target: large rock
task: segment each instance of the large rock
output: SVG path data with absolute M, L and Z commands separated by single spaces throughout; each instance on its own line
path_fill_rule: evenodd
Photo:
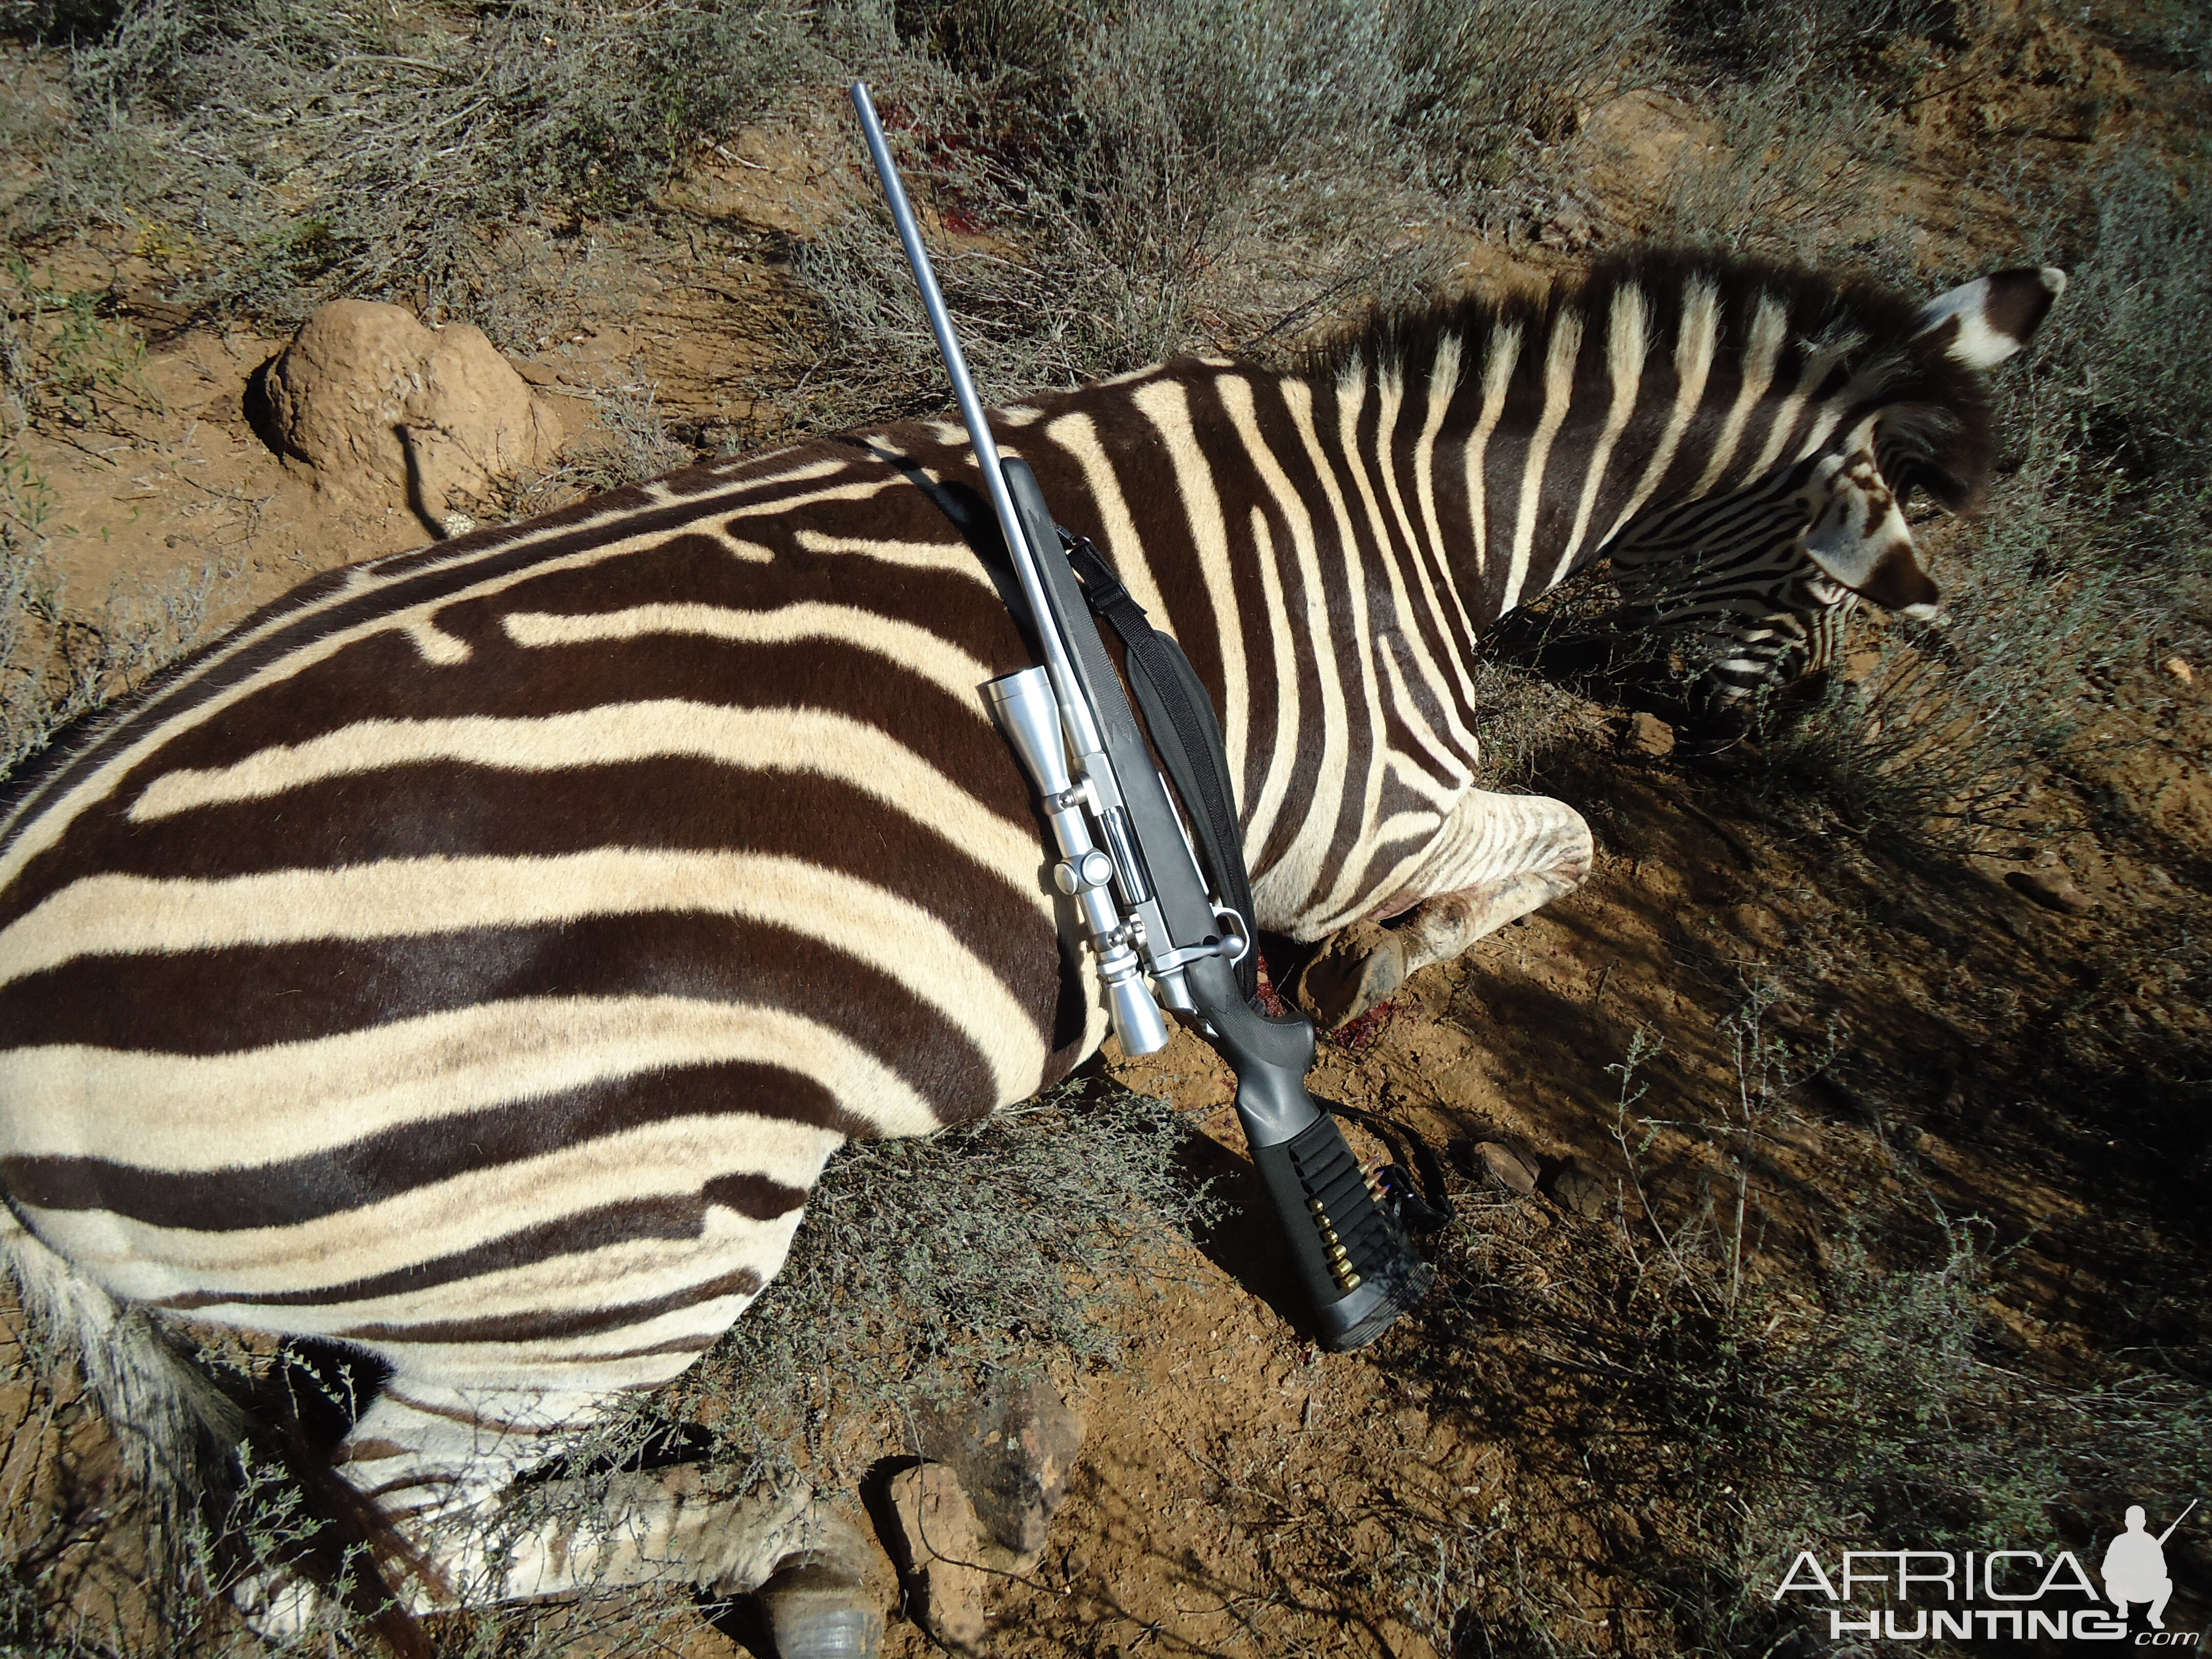
M 559 419 L 477 327 L 460 323 L 432 331 L 398 306 L 346 299 L 327 304 L 313 313 L 267 373 L 265 390 L 273 434 L 285 450 L 313 465 L 320 485 L 340 494 L 362 494 L 396 485 L 433 528 L 446 529 L 465 504 L 489 498 L 496 482 L 552 461 L 562 438 Z
M 1009 1551 L 1024 1556 L 1043 1548 L 1050 1518 L 1063 1499 L 1085 1437 L 1082 1421 L 1047 1384 L 1035 1380 L 1000 1380 L 981 1397 L 921 1402 L 913 1415 L 921 1455 L 955 1470 L 986 1533 Z
M 894 1475 L 889 1490 L 902 1535 L 909 1585 L 922 1623 L 939 1642 L 958 1652 L 974 1651 L 981 1647 L 986 1636 L 985 1593 L 988 1575 L 980 1562 L 981 1549 L 976 1516 L 953 1470 L 939 1464 L 925 1463 Z

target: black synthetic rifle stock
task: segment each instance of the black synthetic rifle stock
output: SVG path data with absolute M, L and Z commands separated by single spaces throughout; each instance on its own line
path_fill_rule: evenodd
M 1294 1270 L 1325 1346 L 1347 1350 L 1374 1340 L 1426 1291 L 1433 1272 L 1413 1251 L 1382 1193 L 1370 1185 L 1336 1122 L 1304 1087 L 1316 1047 L 1312 1024 L 1297 1012 L 1271 1018 L 1245 1000 L 1233 966 L 1242 950 L 1257 948 L 1255 918 L 1237 916 L 1242 939 L 1224 939 L 1221 916 L 1234 913 L 1209 894 L 1185 830 L 1061 544 L 1060 533 L 1029 466 L 998 454 L 864 86 L 852 93 L 949 371 L 1043 647 L 1060 720 L 1048 745 L 1061 753 L 1038 757 L 1036 730 L 1018 734 L 999 690 L 1037 671 L 993 684 L 994 708 L 1037 788 L 1066 857 L 1055 873 L 1063 891 L 1086 903 L 1103 975 L 1109 951 L 1133 943 L 1164 1000 L 1192 1014 L 1237 1073 L 1239 1120 L 1289 1245 Z M 1079 875 L 1101 854 L 1064 824 L 1079 805 L 1097 822 L 1126 922 L 1113 928 L 1102 882 Z M 1109 976 L 1119 1031 L 1147 1030 L 1143 1019 L 1122 1020 L 1133 996 L 1152 1010 L 1152 1048 L 1165 1040 L 1150 996 Z M 1073 787 L 1047 781 L 1072 757 Z

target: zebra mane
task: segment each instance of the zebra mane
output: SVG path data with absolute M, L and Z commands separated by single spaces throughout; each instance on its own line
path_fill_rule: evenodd
M 1788 373 L 1811 359 L 1828 359 L 1820 390 L 1829 395 L 1856 380 L 1870 402 L 1885 405 L 1884 437 L 1903 471 L 1893 485 L 1923 489 L 1954 512 L 1969 508 L 1982 498 L 1994 462 L 1989 401 L 1980 375 L 1950 358 L 1937 338 L 1919 332 L 1920 302 L 1881 283 L 1856 276 L 1831 276 L 1798 266 L 1692 249 L 1656 247 L 1614 255 L 1541 291 L 1438 299 L 1376 313 L 1310 352 L 1305 370 L 1317 382 L 1358 372 L 1424 385 L 1447 342 L 1454 342 L 1460 384 L 1478 380 L 1489 340 L 1502 330 L 1518 326 L 1525 341 L 1540 340 L 1559 313 L 1574 307 L 1593 321 L 1576 368 L 1576 386 L 1602 386 L 1608 373 L 1601 323 L 1617 290 L 1632 285 L 1645 294 L 1655 321 L 1650 358 L 1661 358 L 1692 283 L 1709 283 L 1718 295 L 1720 322 L 1716 361 L 1745 351 L 1752 319 L 1763 296 L 1786 307 L 1790 341 L 1783 362 Z M 1508 395 L 1541 399 L 1544 352 L 1522 350 Z

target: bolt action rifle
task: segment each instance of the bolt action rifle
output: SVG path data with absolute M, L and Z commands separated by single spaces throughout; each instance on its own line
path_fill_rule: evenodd
M 1237 1073 L 1238 1118 L 1287 1240 L 1294 1268 L 1324 1346 L 1343 1351 L 1370 1342 L 1425 1294 L 1434 1274 L 1407 1243 L 1395 1193 L 1370 1188 L 1336 1122 L 1304 1087 L 1316 1048 L 1313 1025 L 1298 1012 L 1269 1018 L 1253 1001 L 1257 934 L 1226 763 L 1211 698 L 1173 641 L 1153 629 L 1090 544 L 1058 528 L 1028 465 L 999 454 L 867 90 L 856 82 L 851 95 L 951 380 L 1044 661 L 987 685 L 994 713 L 1035 788 L 1060 855 L 1054 882 L 1077 908 L 1108 994 L 1113 1028 L 1126 1054 L 1155 1053 L 1169 1041 L 1162 1003 L 1191 1017 Z M 1154 741 L 1176 779 L 1211 870 L 1211 888 L 1091 613 L 1097 609 L 1121 633 Z

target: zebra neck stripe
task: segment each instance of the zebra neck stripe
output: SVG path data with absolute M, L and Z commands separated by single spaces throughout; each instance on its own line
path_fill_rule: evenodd
M 1435 451 L 1437 437 L 1459 392 L 1462 345 L 1459 333 L 1448 333 L 1437 343 L 1430 372 L 1426 415 L 1413 452 L 1413 465 L 1418 503 L 1425 537 L 1425 554 L 1438 569 L 1466 640 L 1472 641 L 1479 631 L 1466 608 L 1448 552 L 1436 502 Z
M 1784 305 L 1770 294 L 1761 295 L 1752 319 L 1740 388 L 1723 425 L 1706 465 L 1689 493 L 1692 497 L 1704 497 L 1717 485 L 1735 458 L 1752 410 L 1768 392 L 1787 333 L 1787 312 Z
M 1471 548 L 1478 574 L 1487 572 L 1489 562 L 1486 488 L 1488 442 L 1501 417 L 1521 348 L 1522 325 L 1516 322 L 1493 331 L 1487 343 L 1482 378 L 1481 408 L 1465 453 L 1464 468 L 1471 526 Z
M 1196 441 L 1186 386 L 1172 380 L 1144 386 L 1132 396 L 1132 404 L 1155 428 L 1170 459 L 1184 515 L 1195 549 L 1221 653 L 1224 706 L 1222 712 L 1224 746 L 1231 778 L 1243 777 L 1249 740 L 1249 680 L 1245 654 L 1243 626 L 1228 557 L 1226 520 L 1214 483 L 1213 470 Z
M 1341 793 L 1349 788 L 1351 720 L 1339 659 L 1341 651 L 1352 648 L 1340 636 L 1347 630 L 1356 636 L 1365 623 L 1364 582 L 1357 558 L 1356 540 L 1334 465 L 1321 443 L 1312 387 L 1295 380 L 1281 385 L 1284 404 L 1332 514 L 1341 575 L 1321 569 L 1318 538 L 1315 550 L 1315 582 L 1308 590 L 1324 607 L 1316 638 L 1316 670 L 1322 692 L 1326 750 L 1323 768 L 1315 778 L 1313 801 L 1301 821 L 1297 836 L 1265 876 L 1255 873 L 1255 901 L 1266 915 L 1293 915 L 1321 878 L 1322 866 L 1340 830 Z M 1327 611 L 1327 595 L 1341 594 L 1350 617 L 1340 618 Z M 1340 804 L 1338 811 L 1326 810 L 1333 792 Z M 1372 720 L 1371 687 L 1368 702 Z
M 1673 362 L 1678 392 L 1665 428 L 1634 490 L 1599 544 L 1606 546 L 1632 521 L 1657 489 L 1672 464 L 1685 433 L 1701 404 L 1716 347 L 1719 319 L 1718 289 L 1708 279 L 1698 276 L 1686 285 Z
M 1444 660 L 1460 695 L 1442 699 L 1443 715 L 1462 745 L 1474 742 L 1460 718 L 1462 709 L 1474 706 L 1474 690 L 1471 672 L 1462 653 L 1455 648 L 1431 573 L 1431 555 L 1411 521 L 1399 482 L 1395 434 L 1403 408 L 1402 378 L 1393 373 L 1380 383 L 1374 460 L 1382 481 L 1406 564 L 1410 565 L 1420 591 L 1420 604 L 1410 604 L 1401 562 L 1394 556 L 1363 466 L 1358 471 L 1363 497 L 1377 522 L 1376 544 L 1390 579 L 1394 608 L 1403 637 L 1417 658 L 1424 684 L 1440 688 L 1447 684 L 1420 623 L 1425 617 L 1434 623 Z
M 1253 803 L 1245 816 L 1244 836 L 1252 845 L 1264 844 L 1265 836 L 1286 795 L 1297 762 L 1297 715 L 1301 700 L 1296 647 L 1291 635 L 1273 532 L 1264 513 L 1255 505 L 1249 517 L 1250 544 L 1255 552 L 1269 633 L 1269 646 L 1277 683 L 1274 689 L 1275 721 L 1267 772 L 1255 801 L 1248 778 L 1238 793 Z M 1267 823 L 1263 826 L 1260 817 L 1264 809 Z
M 1753 471 L 1762 475 L 1778 463 L 1803 412 L 1838 362 L 1856 343 L 1856 336 L 1816 341 L 1807 345 L 1790 393 L 1780 402 Z
M 1368 605 L 1370 578 L 1358 535 L 1348 529 L 1344 544 L 1345 580 L 1351 599 L 1351 630 L 1333 653 L 1340 660 L 1347 654 L 1358 666 L 1366 732 L 1373 733 L 1383 731 L 1383 708 L 1373 653 L 1373 622 Z M 1389 550 L 1359 458 L 1358 430 L 1365 409 L 1369 382 L 1364 365 L 1357 363 L 1337 384 L 1336 457 L 1360 489 L 1368 510 L 1367 522 L 1375 542 L 1375 556 L 1389 563 Z M 1369 844 L 1379 817 L 1387 745 L 1368 742 L 1356 821 L 1355 845 Z M 1359 881 L 1365 870 L 1347 848 L 1335 848 L 1335 878 L 1326 906 L 1340 905 L 1346 889 Z
M 1572 395 L 1575 368 L 1581 349 L 1584 325 L 1580 313 L 1567 308 L 1554 317 L 1545 363 L 1543 409 L 1529 445 L 1521 481 L 1509 567 L 1503 587 L 1503 610 L 1511 610 L 1522 602 L 1533 548 L 1537 515 L 1541 504 L 1543 481 L 1553 441 L 1566 416 Z
M 1302 701 L 1297 647 L 1292 640 L 1288 605 L 1282 597 L 1279 556 L 1260 507 L 1254 507 L 1252 521 L 1269 605 L 1271 641 L 1275 660 L 1270 679 L 1277 701 L 1276 737 L 1267 773 L 1255 795 L 1243 779 L 1250 805 L 1246 830 L 1247 848 L 1263 852 L 1289 792 L 1297 763 L 1296 735 L 1300 727 Z M 1219 384 L 1219 395 L 1237 438 L 1250 456 L 1261 484 L 1287 527 L 1298 578 L 1305 647 L 1316 665 L 1327 662 L 1331 643 L 1323 580 L 1316 550 L 1315 529 L 1305 503 L 1260 431 L 1252 384 L 1243 377 L 1225 376 Z M 1346 745 L 1340 693 L 1333 675 L 1321 674 L 1322 746 L 1322 776 L 1334 776 L 1341 770 Z
M 1589 460 L 1574 521 L 1546 586 L 1553 586 L 1565 578 L 1581 546 L 1614 447 L 1636 409 L 1648 342 L 1650 310 L 1640 288 L 1625 284 L 1614 292 L 1609 316 L 1607 358 L 1612 397 L 1607 416 Z
M 1118 577 L 1156 629 L 1174 636 L 1173 621 L 1154 578 L 1142 532 L 1138 529 L 1120 486 L 1120 482 L 1091 416 L 1077 414 L 1057 418 L 1044 428 L 1045 440 L 1076 462 L 1097 512 L 1103 549 Z

